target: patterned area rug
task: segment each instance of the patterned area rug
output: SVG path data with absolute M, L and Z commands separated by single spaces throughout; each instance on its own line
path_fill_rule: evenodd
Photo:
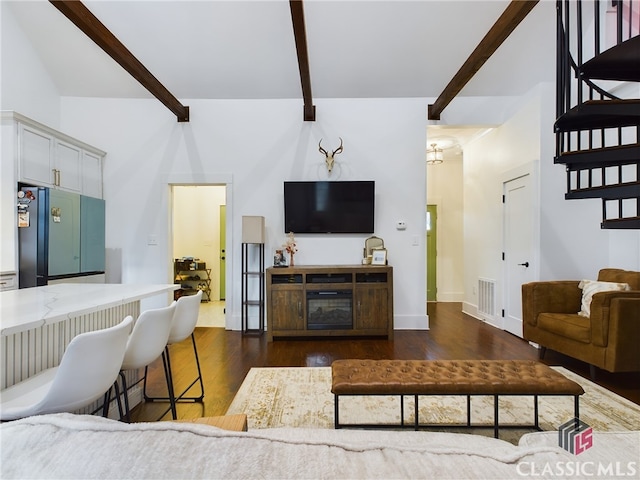
M 291 367 L 287 368 L 254 368 L 250 370 L 226 414 L 247 413 L 249 429 L 258 429 L 283 427 L 334 428 L 334 398 L 331 392 L 331 367 Z M 640 406 L 633 403 L 561 367 L 551 367 L 584 387 L 585 393 L 580 399 L 580 418 L 597 431 L 640 430 Z M 367 423 L 400 424 L 400 401 L 399 396 L 371 396 L 367 397 L 340 397 L 340 423 Z M 421 423 L 466 423 L 466 396 L 419 396 L 419 419 Z M 540 396 L 539 401 L 540 413 L 539 417 L 540 427 L 547 431 L 554 431 L 563 423 L 573 418 L 573 398 L 566 396 Z M 533 397 L 506 396 L 499 399 L 499 416 L 501 425 L 533 424 Z M 493 424 L 493 396 L 476 396 L 471 399 L 472 423 Z M 531 429 L 500 429 L 500 439 L 516 443 L 523 434 L 535 430 Z M 463 429 L 442 426 L 433 430 L 474 433 L 493 437 L 493 428 Z M 404 400 L 405 422 L 412 423 L 414 418 L 414 398 L 406 396 Z

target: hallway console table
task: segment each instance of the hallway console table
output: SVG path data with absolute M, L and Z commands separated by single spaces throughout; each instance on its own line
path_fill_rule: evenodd
M 393 339 L 393 269 L 389 266 L 355 265 L 337 265 L 333 266 L 313 266 L 271 267 L 267 269 L 267 328 L 268 342 L 278 337 L 371 336 L 386 336 L 389 340 Z

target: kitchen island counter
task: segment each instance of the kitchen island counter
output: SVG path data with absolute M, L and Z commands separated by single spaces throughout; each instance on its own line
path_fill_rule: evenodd
M 166 294 L 166 305 L 172 301 L 172 293 L 180 285 L 168 284 L 147 285 L 143 284 L 89 284 L 67 283 L 0 292 L 0 355 L 3 360 L 0 366 L 0 389 L 6 388 L 48 368 L 58 366 L 66 347 L 74 337 L 81 333 L 108 328 L 121 322 L 126 316 L 131 315 L 135 319 L 140 315 L 140 299 Z
M 10 335 L 46 325 L 51 325 L 72 318 L 116 307 L 165 292 L 169 293 L 177 289 L 180 285 L 168 284 L 149 285 L 143 284 L 90 284 L 64 283 L 9 291 L 0 293 L 0 335 L 5 336 Z

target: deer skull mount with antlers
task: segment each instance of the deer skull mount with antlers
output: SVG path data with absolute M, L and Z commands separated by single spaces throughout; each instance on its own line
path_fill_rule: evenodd
M 342 138 L 338 137 L 340 138 L 340 146 L 335 150 L 330 153 L 328 151 L 321 147 L 321 143 L 322 139 L 320 140 L 319 145 L 319 152 L 325 155 L 325 161 L 326 165 L 329 175 L 331 174 L 333 168 L 335 155 L 342 153 L 343 149 L 343 143 Z

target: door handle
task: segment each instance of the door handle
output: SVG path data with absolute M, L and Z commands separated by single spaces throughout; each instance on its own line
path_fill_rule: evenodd
M 527 261 L 528 262 L 517 264 L 520 266 L 524 266 L 526 268 L 530 267 L 529 266 L 529 262 Z

